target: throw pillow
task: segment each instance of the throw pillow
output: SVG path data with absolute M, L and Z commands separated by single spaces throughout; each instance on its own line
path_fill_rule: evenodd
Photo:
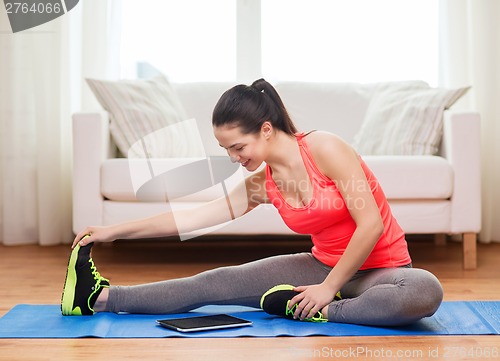
M 110 121 L 110 132 L 113 140 L 122 154 L 128 157 L 148 158 L 175 157 L 193 157 L 204 156 L 204 150 L 200 135 L 196 125 L 196 121 L 188 118 L 179 98 L 165 76 L 159 76 L 149 79 L 111 81 L 92 79 L 85 79 L 102 107 L 109 113 Z
M 437 154 L 443 132 L 443 124 L 442 119 L 444 110 L 450 108 L 459 98 L 465 94 L 469 87 L 450 89 L 436 88 L 418 86 L 416 87 L 385 87 L 375 92 L 371 100 L 362 125 L 359 131 L 354 138 L 354 147 L 360 154 L 367 155 L 432 155 Z

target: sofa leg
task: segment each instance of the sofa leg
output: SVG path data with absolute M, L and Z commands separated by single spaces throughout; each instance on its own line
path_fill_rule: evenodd
M 466 270 L 471 270 L 476 269 L 477 265 L 477 239 L 475 233 L 463 233 L 463 268 Z
M 437 246 L 445 246 L 447 242 L 447 235 L 443 233 L 438 233 L 434 234 L 434 244 Z

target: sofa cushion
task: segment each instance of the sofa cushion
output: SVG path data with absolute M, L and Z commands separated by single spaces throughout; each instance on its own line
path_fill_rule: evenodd
M 146 194 L 142 193 L 138 196 L 138 191 L 144 184 L 152 179 L 151 173 L 158 175 L 194 162 L 192 158 L 177 158 L 175 159 L 153 159 L 148 162 L 137 159 L 108 159 L 103 162 L 101 170 L 101 193 L 107 199 L 117 201 L 137 201 L 138 199 L 159 202 L 168 199 L 178 202 L 200 202 L 212 200 L 225 195 L 221 183 L 186 195 L 169 187 L 166 195 L 164 184 L 160 183 L 153 184 L 153 188 Z M 436 156 L 365 156 L 364 159 L 376 176 L 385 192 L 388 199 L 446 199 L 451 196 L 453 188 L 453 169 L 446 159 Z M 239 166 L 236 170 L 230 169 L 225 184 L 226 190 L 229 191 L 249 173 Z M 204 175 L 199 173 L 200 178 Z
M 194 119 L 189 119 L 182 104 L 173 88 L 163 75 L 148 79 L 110 81 L 91 79 L 87 79 L 88 84 L 101 105 L 110 115 L 110 133 L 121 154 L 128 157 L 189 157 L 204 156 L 204 151 L 201 136 Z
M 444 158 L 437 156 L 363 156 L 364 160 L 376 176 L 386 195 L 387 199 L 391 200 L 406 199 L 447 199 L 452 195 L 453 189 L 453 170 L 451 164 Z
M 398 223 L 407 234 L 431 233 L 449 233 L 451 225 L 452 211 L 451 202 L 447 200 L 421 199 L 423 200 L 414 199 L 416 200 L 390 200 L 389 203 L 392 211 Z M 426 231 L 422 232 L 423 228 Z
M 164 202 L 168 200 L 178 202 L 202 202 L 209 201 L 223 196 L 230 191 L 250 173 L 237 164 L 231 163 L 228 156 L 224 157 L 202 158 L 131 159 L 106 159 L 101 166 L 101 193 L 107 200 L 122 201 L 133 201 Z M 219 181 L 223 179 L 224 185 Z
M 468 89 L 468 87 L 453 89 L 433 88 L 410 83 L 400 87 L 378 87 L 370 103 L 361 127 L 355 137 L 353 145 L 361 155 L 430 155 L 437 154 L 443 133 L 443 113 L 445 109 L 449 109 Z

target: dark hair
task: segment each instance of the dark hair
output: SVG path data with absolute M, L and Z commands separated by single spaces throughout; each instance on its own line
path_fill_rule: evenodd
M 269 120 L 274 127 L 290 135 L 296 134 L 297 130 L 275 88 L 264 79 L 258 79 L 249 86 L 243 84 L 237 85 L 223 93 L 216 105 L 213 112 L 212 121 L 212 126 L 219 126 L 233 124 L 241 128 L 242 133 L 247 134 L 254 134 L 259 132 L 263 123 Z

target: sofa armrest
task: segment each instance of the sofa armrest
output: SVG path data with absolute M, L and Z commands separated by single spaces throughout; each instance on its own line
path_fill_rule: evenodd
M 110 145 L 109 122 L 107 113 L 104 112 L 100 113 L 77 113 L 72 116 L 73 126 L 73 230 L 76 234 L 89 225 L 101 225 L 103 221 L 103 198 L 100 187 L 100 170 L 103 160 L 109 156 Z
M 474 112 L 464 113 L 446 111 L 444 114 L 444 131 L 442 149 L 442 155 L 451 163 L 454 173 L 454 185 L 453 194 L 451 198 L 451 221 L 450 228 L 452 233 L 478 233 L 481 228 L 481 170 L 480 149 L 481 145 L 480 140 L 480 118 L 479 114 Z

